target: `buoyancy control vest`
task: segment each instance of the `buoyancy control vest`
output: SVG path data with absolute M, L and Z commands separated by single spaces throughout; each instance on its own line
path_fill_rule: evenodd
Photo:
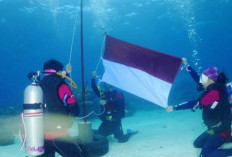
M 124 98 L 122 94 L 122 93 L 116 91 L 112 91 L 112 92 L 105 93 L 107 102 L 105 105 L 105 113 L 100 116 L 101 120 L 108 120 L 113 121 L 123 119 L 121 118 L 125 117 L 125 107 Z M 112 118 L 109 118 L 110 117 Z
M 50 131 L 55 130 L 60 130 L 70 128 L 72 124 L 72 117 L 70 116 L 70 112 L 68 107 L 64 105 L 62 101 L 60 100 L 58 92 L 60 85 L 65 83 L 63 79 L 59 76 L 55 74 L 50 75 L 46 76 L 41 80 L 40 85 L 42 87 L 44 96 L 44 123 L 45 131 L 48 130 Z
M 221 130 L 227 131 L 230 127 L 231 122 L 231 118 L 230 107 L 226 91 L 223 86 L 217 83 L 214 84 L 210 85 L 207 89 L 207 91 L 203 93 L 199 100 L 201 107 L 203 111 L 202 113 L 203 119 L 205 124 L 210 128 L 215 125 L 219 124 L 221 122 L 224 126 L 225 128 Z M 201 100 L 204 99 L 205 95 L 206 97 L 208 93 L 212 91 L 213 90 L 215 90 L 219 92 L 219 101 L 215 108 L 212 108 L 213 104 L 208 104 L 208 106 L 201 104 Z

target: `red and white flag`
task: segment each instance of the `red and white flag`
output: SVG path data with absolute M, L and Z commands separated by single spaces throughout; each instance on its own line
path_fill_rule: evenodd
M 159 52 L 139 46 L 126 42 L 120 40 L 112 37 L 106 34 L 105 45 L 105 49 L 103 57 L 103 64 L 105 71 L 103 75 L 102 81 L 112 85 L 135 95 L 142 98 L 154 103 L 162 107 L 166 108 L 168 104 L 168 96 L 177 73 L 182 61 L 181 58 L 176 57 Z

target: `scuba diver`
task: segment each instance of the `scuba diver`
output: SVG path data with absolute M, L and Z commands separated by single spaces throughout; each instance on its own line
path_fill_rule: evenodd
M 194 143 L 194 147 L 198 148 L 202 148 L 200 157 L 224 157 L 232 155 L 232 149 L 219 149 L 220 146 L 229 141 L 231 134 L 231 113 L 230 109 L 231 107 L 229 103 L 228 95 L 226 87 L 227 80 L 228 80 L 224 73 L 218 73 L 217 67 L 211 67 L 204 70 L 200 77 L 195 70 L 188 65 L 187 60 L 184 58 L 182 59 L 187 71 L 191 74 L 192 78 L 196 81 L 198 86 L 198 90 L 203 92 L 200 97 L 196 100 L 190 101 L 179 105 L 173 106 L 167 106 L 167 112 L 171 112 L 175 110 L 192 109 L 193 112 L 199 107 L 202 111 L 202 116 L 204 124 L 207 126 L 207 130 L 197 137 Z
M 101 109 L 102 112 L 104 113 L 100 115 L 101 122 L 102 121 L 96 133 L 107 137 L 108 136 L 113 134 L 115 139 L 117 139 L 119 143 L 123 143 L 128 141 L 131 136 L 137 133 L 138 133 L 138 131 L 134 131 L 130 129 L 127 130 L 127 134 L 124 134 L 122 128 L 121 119 L 125 117 L 125 103 L 123 94 L 114 89 L 113 86 L 112 86 L 101 81 L 97 83 L 96 82 L 98 77 L 95 71 L 92 74 L 91 85 L 93 90 L 100 99 Z
M 197 72 L 189 65 L 187 60 L 186 58 L 182 58 L 182 59 L 184 66 L 182 69 L 182 71 L 185 66 L 186 71 L 190 74 L 193 79 L 197 84 L 197 90 L 199 91 L 203 91 L 204 89 L 202 83 L 200 83 L 200 78 Z M 193 112 L 199 107 L 198 100 L 193 100 L 174 106 L 170 106 L 166 108 L 167 112 L 175 110 L 178 110 L 189 109 L 189 106 L 195 106 L 192 109 Z M 232 111 L 232 82 L 227 83 L 228 79 L 226 78 L 224 78 L 226 83 L 226 90 L 228 98 L 231 108 L 231 113 Z M 219 81 L 223 82 L 222 78 L 220 78 Z M 223 76 L 223 73 L 222 74 Z
M 40 85 L 43 90 L 44 100 L 44 120 L 45 142 L 45 152 L 44 157 L 55 157 L 55 152 L 59 153 L 62 156 L 71 157 L 75 156 L 82 157 L 82 151 L 78 145 L 70 136 L 68 130 L 72 125 L 74 116 L 78 116 L 79 112 L 79 109 L 77 101 L 69 87 L 62 76 L 57 74 L 63 70 L 63 64 L 56 60 L 52 59 L 44 63 L 44 67 L 43 68 L 45 72 L 45 77 L 40 81 Z M 70 66 L 69 69 L 70 71 Z

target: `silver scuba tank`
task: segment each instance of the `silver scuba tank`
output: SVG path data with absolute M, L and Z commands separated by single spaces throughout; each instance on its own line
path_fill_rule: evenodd
M 33 73 L 36 75 L 32 77 L 33 83 L 26 87 L 24 91 L 24 102 L 23 107 L 24 111 L 23 116 L 25 128 L 25 146 L 26 152 L 28 156 L 35 156 L 42 155 L 44 152 L 44 139 L 43 118 L 43 105 L 42 107 L 43 101 L 43 93 L 42 89 L 36 82 L 39 74 Z

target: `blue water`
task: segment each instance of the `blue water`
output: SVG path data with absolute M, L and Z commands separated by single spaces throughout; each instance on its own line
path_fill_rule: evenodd
M 232 64 L 230 57 L 232 57 L 232 47 L 231 43 L 232 39 L 232 0 L 226 0 L 135 0 L 84 0 L 84 47 L 85 77 L 88 87 L 90 81 L 91 71 L 95 70 L 101 53 L 101 47 L 103 40 L 103 35 L 105 31 L 109 34 L 117 38 L 145 47 L 156 50 L 179 57 L 186 57 L 195 68 L 199 72 L 205 68 L 211 66 L 217 66 L 221 72 L 223 69 L 229 77 L 232 78 L 232 74 L 231 70 Z M 80 51 L 80 15 L 79 0 L 0 0 L 0 76 L 1 87 L 0 90 L 0 105 L 13 106 L 23 104 L 23 92 L 25 88 L 30 82 L 27 78 L 27 73 L 33 71 L 42 70 L 43 63 L 50 58 L 58 59 L 65 64 L 69 61 L 70 50 L 73 30 L 75 21 L 77 14 L 77 22 L 74 40 L 73 50 L 71 63 L 73 67 L 72 77 L 81 88 Z M 191 94 L 195 90 L 195 85 L 187 73 L 180 71 L 179 72 L 169 98 L 170 105 L 193 98 Z M 102 68 L 100 63 L 99 71 L 102 73 Z

